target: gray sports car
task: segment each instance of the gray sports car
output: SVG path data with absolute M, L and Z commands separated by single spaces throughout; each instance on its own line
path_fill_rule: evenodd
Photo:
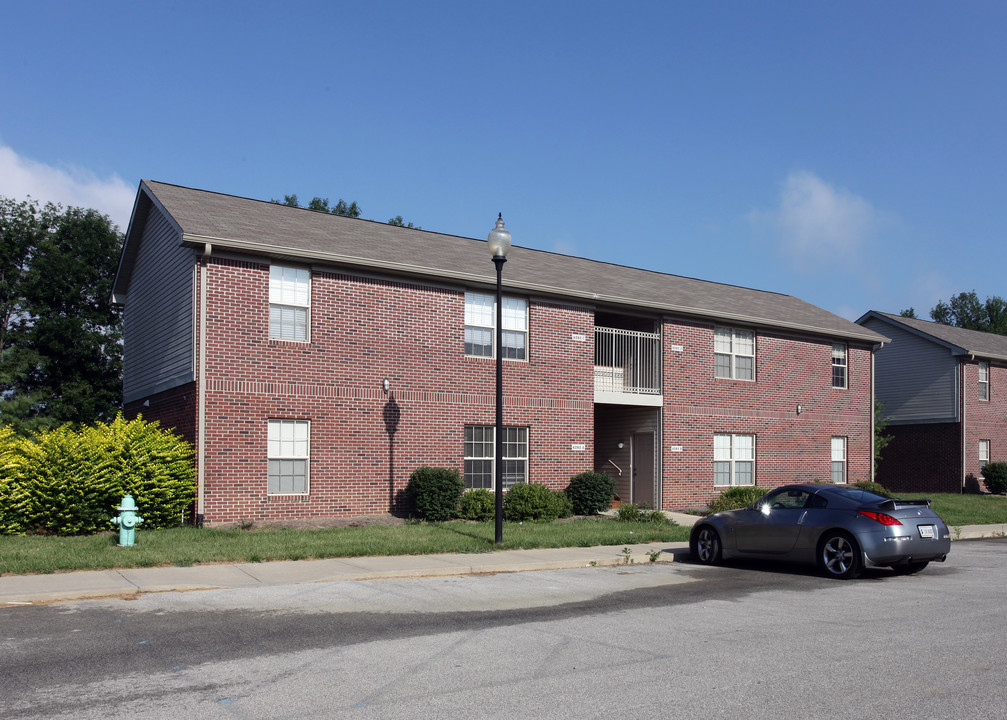
M 689 538 L 692 555 L 702 563 L 713 564 L 728 558 L 776 559 L 817 564 L 826 576 L 843 579 L 857 577 L 865 566 L 889 566 L 898 572 L 911 573 L 921 570 L 931 561 L 944 561 L 950 549 L 950 534 L 947 525 L 931 508 L 928 500 L 901 500 L 850 486 L 819 484 L 785 485 L 773 490 L 747 508 L 716 513 L 697 521 Z

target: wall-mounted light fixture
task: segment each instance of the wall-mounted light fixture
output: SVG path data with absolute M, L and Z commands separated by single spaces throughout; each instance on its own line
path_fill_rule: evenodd
M 619 441 L 617 444 L 617 448 L 620 450 L 622 450 L 625 446 L 625 442 L 623 441 Z
M 797 415 L 801 415 L 803 411 L 803 407 L 799 402 L 796 407 L 796 411 Z
M 144 407 L 150 407 L 150 400 L 148 399 L 144 401 L 142 405 Z
M 382 387 L 383 391 L 386 395 L 390 392 L 391 383 L 388 378 L 384 378 L 382 382 Z

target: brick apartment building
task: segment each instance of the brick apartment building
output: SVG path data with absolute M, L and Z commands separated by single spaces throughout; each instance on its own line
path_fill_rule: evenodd
M 401 493 L 413 469 L 424 464 L 459 468 L 469 487 L 492 487 L 495 409 L 495 270 L 485 242 L 143 180 L 139 189 L 114 288 L 114 300 L 124 306 L 124 396 L 127 412 L 175 428 L 196 446 L 198 476 L 197 511 L 211 523 L 361 516 L 402 510 Z M 577 473 L 596 467 L 616 477 L 621 500 L 671 508 L 701 507 L 730 485 L 772 486 L 796 480 L 851 482 L 870 478 L 872 450 L 872 353 L 886 337 L 790 296 L 663 274 L 514 246 L 504 269 L 504 484 L 527 480 L 560 489 Z
M 980 470 L 987 461 L 1007 461 L 1007 337 L 870 310 L 856 322 L 892 339 L 876 353 L 876 393 L 890 424 L 884 432 L 893 439 L 884 450 L 876 479 L 892 491 L 956 493 L 983 489 Z

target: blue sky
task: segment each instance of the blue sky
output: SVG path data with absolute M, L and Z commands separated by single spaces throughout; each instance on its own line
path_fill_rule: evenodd
M 516 244 L 693 277 L 791 294 L 852 319 L 871 309 L 895 312 L 913 305 L 922 318 L 936 302 L 961 291 L 1006 296 L 1002 277 L 1007 266 L 1007 2 L 427 2 L 223 3 L 51 2 L 5 3 L 0 44 L 0 195 L 97 207 L 125 227 L 138 182 L 145 178 L 262 199 L 318 196 L 359 202 L 365 217 L 384 221 L 396 215 L 430 230 L 484 239 L 501 210 Z

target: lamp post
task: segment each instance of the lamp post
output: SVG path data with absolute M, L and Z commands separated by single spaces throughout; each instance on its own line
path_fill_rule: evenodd
M 496 376 L 496 407 L 494 480 L 495 488 L 495 544 L 502 544 L 503 510 L 503 476 L 502 467 L 503 445 L 503 407 L 502 372 L 503 368 L 502 337 L 502 269 L 511 246 L 511 235 L 506 229 L 500 212 L 494 228 L 489 234 L 487 241 L 496 269 L 496 321 L 495 332 Z

